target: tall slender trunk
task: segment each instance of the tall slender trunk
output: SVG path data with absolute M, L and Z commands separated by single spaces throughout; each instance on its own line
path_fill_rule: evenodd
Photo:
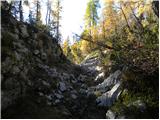
M 103 35 L 103 39 L 105 39 L 106 38 L 105 33 L 106 32 L 105 29 L 105 21 L 103 19 L 102 27 Z
M 37 0 L 36 7 L 37 5 L 36 14 L 36 21 L 39 21 L 39 1 Z
M 51 6 L 48 14 L 48 24 L 50 24 L 50 20 L 51 10 Z
M 59 39 L 59 19 L 60 15 L 59 17 L 59 11 L 60 5 L 59 0 L 58 0 L 57 7 L 58 10 L 57 15 L 57 37 L 56 35 L 57 39 L 58 41 Z
M 20 21 L 23 21 L 23 16 L 22 5 L 22 1 L 20 0 L 19 3 L 19 9 Z
M 47 24 L 48 21 L 48 11 L 49 11 L 48 7 L 49 3 L 48 4 L 49 0 L 48 0 L 47 3 L 47 11 L 45 21 L 46 19 L 46 26 L 48 23 Z

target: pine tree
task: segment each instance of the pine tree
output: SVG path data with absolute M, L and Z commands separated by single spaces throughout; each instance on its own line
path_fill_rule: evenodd
M 20 21 L 23 21 L 23 14 L 22 5 L 22 1 L 20 0 L 19 3 L 19 11 Z
M 52 1 L 48 0 L 47 1 L 47 11 L 45 21 L 46 19 L 46 25 L 49 25 L 51 21 L 51 15 L 52 7 L 51 9 Z
M 41 9 L 40 1 L 38 0 L 36 2 L 36 24 L 39 24 L 37 25 L 41 24 L 41 13 L 40 9 Z
M 61 36 L 60 32 L 59 28 L 60 30 L 60 23 L 61 15 L 60 14 L 62 10 L 61 1 L 62 0 L 57 0 L 53 3 L 55 4 L 53 12 L 53 16 L 55 25 L 55 29 L 56 35 L 55 35 L 57 39 L 57 41 L 60 41 L 60 36 Z
M 85 29 L 90 31 L 89 32 L 89 33 L 92 37 L 92 30 L 91 30 L 93 26 L 94 28 L 97 24 L 99 18 L 98 15 L 97 10 L 99 6 L 100 8 L 99 1 L 100 0 L 90 0 L 87 5 L 85 16 L 84 21 L 85 19 Z

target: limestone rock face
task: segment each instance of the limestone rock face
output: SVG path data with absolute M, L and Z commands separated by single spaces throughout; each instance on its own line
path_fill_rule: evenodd
M 9 9 L 3 7 L 2 14 L 3 15 L 2 20 L 2 40 L 1 38 L 2 44 L 1 43 L 2 49 L 2 72 L 3 80 L 1 84 L 2 84 L 2 100 L 1 98 L 2 106 L 2 110 L 6 109 L 9 106 L 15 103 L 16 99 L 20 98 L 29 94 L 31 94 L 26 91 L 42 91 L 44 92 L 40 95 L 44 94 L 48 94 L 50 91 L 50 87 L 56 88 L 56 81 L 52 82 L 52 80 L 48 81 L 52 76 L 46 72 L 44 68 L 39 67 L 39 65 L 43 66 L 48 65 L 50 65 L 60 61 L 61 60 L 62 62 L 65 58 L 59 44 L 56 42 L 55 38 L 52 37 L 48 34 L 39 29 L 35 28 L 32 26 L 26 23 L 20 22 L 5 12 Z M 54 75 L 58 73 L 51 70 L 53 69 L 49 68 L 48 69 L 53 72 L 50 74 Z M 61 87 L 62 91 L 66 89 L 65 88 L 62 83 Z M 36 35 L 38 34 L 39 36 Z
M 110 91 L 109 91 L 103 94 L 101 94 L 103 95 L 99 97 L 96 99 L 96 103 L 97 102 L 99 106 L 110 106 L 114 103 L 112 102 L 115 102 L 116 98 L 117 100 L 121 92 L 120 85 L 122 84 L 119 82 L 115 85 L 114 86 Z
M 92 74 L 90 75 L 95 75 L 97 72 L 97 67 L 100 63 L 100 61 L 98 57 L 98 55 L 92 56 L 88 55 L 84 60 L 85 61 L 81 61 L 83 62 L 79 65 L 81 66 L 88 71 L 88 73 Z
M 26 23 L 20 22 L 11 16 L 5 17 L 3 15 L 2 20 L 2 65 L 2 78 L 1 87 L 2 85 L 1 93 L 2 93 L 1 97 L 2 109 L 1 109 L 3 113 L 2 117 L 8 117 L 8 115 L 13 115 L 13 114 L 19 117 L 20 111 L 25 112 L 35 116 L 35 110 L 37 115 L 40 111 L 43 115 L 41 116 L 48 118 L 48 114 L 57 118 L 57 116 L 61 118 L 67 117 L 71 115 L 68 109 L 72 109 L 73 106 L 76 106 L 76 110 L 78 110 L 80 104 L 79 101 L 79 95 L 81 92 L 86 95 L 87 87 L 85 83 L 87 76 L 76 71 L 73 69 L 80 69 L 79 65 L 75 67 L 75 66 L 68 62 L 66 58 L 63 54 L 62 50 L 60 46 L 52 36 L 45 32 Z M 58 107 L 61 106 L 64 108 L 67 106 L 67 109 L 62 109 Z M 83 88 L 82 91 L 78 89 Z M 6 112 L 8 114 L 4 116 Z M 84 101 L 85 99 L 80 98 Z M 57 115 L 56 117 L 53 115 Z
M 101 83 L 98 85 L 97 86 L 97 90 L 102 91 L 100 92 L 105 92 L 106 91 L 112 86 L 116 84 L 117 84 L 118 80 L 119 82 L 120 80 L 121 71 L 119 70 L 115 71 L 114 73 L 110 74 L 110 76 Z

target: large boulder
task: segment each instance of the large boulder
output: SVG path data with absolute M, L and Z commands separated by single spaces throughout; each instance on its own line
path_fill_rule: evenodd
M 96 87 L 98 91 L 105 92 L 109 90 L 109 89 L 120 81 L 121 71 L 119 70 L 115 71 L 114 73 L 110 74 L 111 75 L 100 84 L 96 86 L 98 87 Z
M 97 67 L 100 63 L 100 58 L 99 60 L 98 54 L 93 55 L 91 54 L 90 54 L 87 56 L 86 57 L 82 62 L 80 65 L 82 67 L 85 69 L 86 69 L 87 73 L 90 73 L 92 75 L 96 75 L 98 71 L 97 72 Z
M 115 113 L 110 110 L 108 110 L 106 114 L 106 119 L 115 119 L 116 116 Z
M 63 92 L 67 90 L 66 84 L 63 82 L 59 82 L 59 87 L 60 91 L 62 91 Z
M 115 85 L 114 86 L 110 91 L 109 91 L 103 94 L 101 95 L 103 96 L 98 97 L 96 100 L 97 104 L 100 106 L 110 106 L 114 103 L 116 99 L 118 99 L 119 96 L 121 92 L 120 86 L 121 84 L 121 82 L 119 82 Z

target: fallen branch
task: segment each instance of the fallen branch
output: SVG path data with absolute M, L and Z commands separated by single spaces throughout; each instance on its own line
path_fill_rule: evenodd
M 98 41 L 93 41 L 91 35 L 89 38 L 91 39 L 85 38 L 82 36 L 80 36 L 76 34 L 76 36 L 83 40 L 90 42 L 104 48 L 110 49 L 114 49 L 114 48 L 108 45 Z

